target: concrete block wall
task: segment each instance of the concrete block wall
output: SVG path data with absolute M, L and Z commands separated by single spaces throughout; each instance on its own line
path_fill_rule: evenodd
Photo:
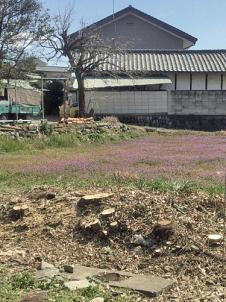
M 90 112 L 93 108 L 94 114 L 114 114 L 118 115 L 125 114 L 131 115 L 144 114 L 163 113 L 167 113 L 167 91 L 86 91 L 86 113 Z
M 168 114 L 171 115 L 226 115 L 226 91 L 172 91 L 168 93 Z

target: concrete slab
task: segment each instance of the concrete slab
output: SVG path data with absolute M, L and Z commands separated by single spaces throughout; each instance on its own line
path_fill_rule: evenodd
M 171 287 L 174 283 L 174 281 L 162 278 L 149 275 L 137 275 L 133 274 L 123 271 L 114 271 L 95 268 L 82 266 L 80 265 L 74 265 L 74 274 L 60 274 L 64 279 L 73 280 L 83 280 L 89 278 L 95 280 L 99 282 L 108 283 L 110 286 L 128 289 L 140 292 L 150 297 L 155 297 L 159 295 L 164 291 Z M 68 282 L 73 282 L 72 280 Z
M 76 281 L 69 281 L 64 283 L 65 288 L 69 289 L 71 291 L 75 291 L 79 289 L 83 289 L 88 287 L 92 284 L 86 279 L 82 280 Z
M 46 269 L 37 271 L 35 274 L 36 278 L 39 279 L 51 279 L 58 275 L 59 271 L 59 269 L 55 268 L 50 269 L 52 268 L 48 269 Z
M 116 281 L 109 282 L 109 285 L 114 287 L 118 287 L 132 290 L 137 291 L 149 297 L 156 297 L 166 290 L 172 286 L 174 282 L 173 281 L 157 277 L 151 276 L 146 275 L 146 276 L 137 275 L 137 276 L 132 277 L 118 282 Z

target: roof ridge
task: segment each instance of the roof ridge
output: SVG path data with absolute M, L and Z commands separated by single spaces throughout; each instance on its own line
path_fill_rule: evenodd
M 125 50 L 125 52 L 130 53 L 219 53 L 226 52 L 226 49 L 196 49 L 192 50 L 188 49 L 127 49 L 129 50 Z

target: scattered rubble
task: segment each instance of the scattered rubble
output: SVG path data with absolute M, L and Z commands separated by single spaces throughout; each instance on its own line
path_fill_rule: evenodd
M 15 125 L 9 124 L 0 124 L 0 134 L 17 140 L 23 138 L 32 138 L 36 137 L 40 138 L 44 135 L 59 134 L 75 132 L 79 134 L 88 134 L 101 133 L 104 131 L 111 131 L 114 133 L 120 133 L 128 131 L 130 127 L 124 124 L 118 123 L 114 124 L 105 122 L 94 122 L 93 119 L 68 119 L 58 123 L 53 123 L 45 124 L 48 126 L 41 126 L 44 125 L 40 123 L 22 124 Z
M 63 275 L 58 269 L 57 277 L 64 281 L 64 287 L 71 291 L 75 291 L 79 289 L 83 289 L 95 284 L 96 283 L 106 283 L 108 286 L 113 287 L 123 288 L 136 291 L 142 293 L 147 296 L 151 297 L 155 297 L 161 294 L 165 290 L 173 286 L 175 282 L 171 280 L 166 279 L 155 276 L 145 275 L 140 275 L 129 273 L 125 271 L 107 270 L 91 267 L 87 267 L 79 265 L 73 265 L 73 272 L 70 271 L 69 281 L 67 276 L 63 273 Z M 52 267 L 47 269 L 57 269 Z
M 60 123 L 72 124 L 79 125 L 85 125 L 94 123 L 94 119 L 93 117 L 85 118 L 75 118 L 70 117 L 66 118 L 62 118 L 60 121 Z

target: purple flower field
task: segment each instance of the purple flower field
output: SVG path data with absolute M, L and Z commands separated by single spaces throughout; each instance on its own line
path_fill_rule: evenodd
M 163 136 L 158 136 L 154 135 L 125 142 L 103 145 L 98 147 L 88 146 L 86 150 L 73 149 L 69 149 L 61 154 L 61 151 L 51 151 L 53 153 L 36 155 L 32 160 L 23 165 L 22 171 L 26 173 L 49 174 L 56 174 L 60 175 L 70 173 L 75 173 L 79 172 L 80 175 L 94 173 L 110 175 L 116 172 L 127 173 L 134 175 L 141 176 L 150 179 L 163 177 L 167 178 L 194 179 L 202 179 L 220 181 L 224 179 L 226 163 L 226 136 L 179 134 L 181 135 Z

